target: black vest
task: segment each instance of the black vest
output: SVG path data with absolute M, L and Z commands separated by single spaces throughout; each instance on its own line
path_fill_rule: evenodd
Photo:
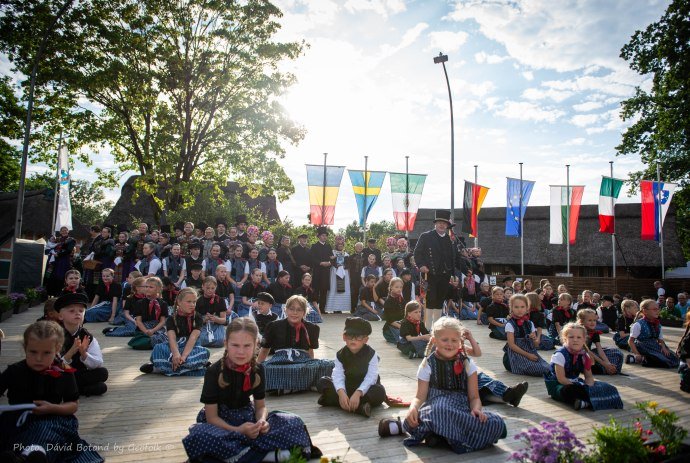
M 336 357 L 343 364 L 345 375 L 345 381 L 346 391 L 349 397 L 359 387 L 367 374 L 370 361 L 376 353 L 373 348 L 365 344 L 357 354 L 353 354 L 346 346 L 337 352 Z
M 63 355 L 72 348 L 74 341 L 77 337 L 82 341 L 88 337 L 90 344 L 93 340 L 93 336 L 83 327 L 80 327 L 78 331 L 74 335 L 70 333 L 63 327 L 64 331 L 65 339 L 62 350 L 61 355 Z M 72 358 L 70 366 L 78 370 L 86 370 L 87 368 L 85 364 L 81 360 L 81 356 L 78 351 Z

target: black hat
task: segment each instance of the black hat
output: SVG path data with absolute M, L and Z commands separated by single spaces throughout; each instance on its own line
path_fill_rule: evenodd
M 317 236 L 324 234 L 329 234 L 329 230 L 327 227 L 323 226 L 317 228 L 316 233 Z
M 366 241 L 369 243 L 375 243 L 378 241 L 374 238 L 370 238 Z
M 308 235 L 306 233 L 302 233 L 297 236 L 298 239 L 303 238 L 308 238 Z
M 175 222 L 174 227 L 173 229 L 183 231 L 184 229 L 184 222 L 180 221 L 176 221 L 178 222 Z
M 188 249 L 190 250 L 195 249 L 201 249 L 201 243 L 200 243 L 197 241 L 193 241 L 188 245 Z
M 354 336 L 367 336 L 371 334 L 372 330 L 370 322 L 362 318 L 358 317 L 348 317 L 345 323 L 344 334 Z
M 266 302 L 271 304 L 275 304 L 275 300 L 271 294 L 266 292 L 262 292 L 257 294 L 256 300 Z
M 167 232 L 163 232 L 158 236 L 161 238 L 170 239 L 170 234 Z
M 504 278 L 503 278 L 502 282 L 504 283 L 508 281 L 512 281 L 515 279 L 509 276 L 508 276 Z
M 241 223 L 247 223 L 247 219 L 246 215 L 242 214 L 238 214 L 240 215 L 236 215 L 235 220 L 235 225 L 239 225 Z
M 169 233 L 171 232 L 171 228 L 169 224 L 162 224 L 160 227 L 160 231 L 163 233 Z
M 215 220 L 215 224 L 216 226 L 221 225 L 225 225 L 223 226 L 227 227 L 227 220 L 221 217 L 217 217 Z
M 201 229 L 199 230 L 205 231 L 208 226 L 209 225 L 204 222 L 199 222 L 201 223 L 198 223 L 196 228 Z
M 190 266 L 190 271 L 195 270 L 199 270 L 199 271 L 203 270 L 203 268 L 202 264 L 198 263 L 192 263 Z
M 614 303 L 614 298 L 612 296 L 608 295 L 604 295 L 601 299 L 603 301 L 608 301 L 612 303 Z
M 129 231 L 128 226 L 125 224 L 119 224 L 117 227 L 117 233 L 124 233 L 122 232 L 128 233 Z
M 450 211 L 445 209 L 435 210 L 435 215 L 434 222 L 441 221 L 446 222 L 449 226 L 453 224 L 451 223 L 450 218 Z
M 84 293 L 80 292 L 71 293 L 71 292 L 58 297 L 55 301 L 54 306 L 54 310 L 58 312 L 63 308 L 72 305 L 82 305 L 86 308 L 89 302 L 88 296 Z

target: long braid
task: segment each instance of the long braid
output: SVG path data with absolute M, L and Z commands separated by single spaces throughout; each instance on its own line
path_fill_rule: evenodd
M 228 384 L 224 379 L 224 372 L 225 364 L 228 353 L 227 348 L 224 351 L 224 352 L 223 356 L 221 360 L 221 364 L 220 373 L 218 379 L 218 383 L 219 387 L 223 389 L 229 386 L 229 382 Z

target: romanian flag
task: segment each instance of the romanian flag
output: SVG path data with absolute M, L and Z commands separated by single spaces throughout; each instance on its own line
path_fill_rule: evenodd
M 569 243 L 574 244 L 576 240 L 576 233 L 582 197 L 583 196 L 584 186 L 570 186 L 570 193 L 567 186 L 550 186 L 551 191 L 550 194 L 551 199 L 550 210 L 550 244 L 564 244 L 567 235 L 569 238 Z M 570 209 L 568 214 L 568 204 Z
M 394 218 L 397 230 L 402 231 L 413 231 L 420 202 L 425 182 L 426 175 L 422 174 L 391 173 L 390 178 L 393 208 Z
M 382 185 L 387 172 L 374 171 L 348 170 L 359 212 L 359 224 L 362 228 L 365 225 L 368 215 L 376 201 L 381 190 Z
M 599 221 L 600 225 L 599 232 L 613 234 L 615 230 L 615 218 L 614 207 L 623 185 L 623 180 L 605 176 L 603 176 L 600 188 L 599 203 Z
M 315 226 L 332 225 L 334 222 L 334 212 L 342 177 L 345 167 L 341 166 L 306 165 L 310 205 L 310 223 Z
M 477 223 L 478 219 L 478 215 L 489 189 L 489 188 L 473 183 L 465 181 L 465 185 L 463 207 L 463 219 L 461 231 L 470 234 L 471 237 L 477 237 L 478 229 Z
M 642 221 L 641 234 L 641 240 L 660 240 L 660 231 L 677 185 L 670 183 L 644 180 L 640 182 L 641 196 L 641 219 Z

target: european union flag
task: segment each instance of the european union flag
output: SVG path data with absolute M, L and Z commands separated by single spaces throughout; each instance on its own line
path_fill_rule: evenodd
M 508 236 L 521 236 L 522 232 L 521 227 L 522 222 L 535 182 L 531 181 L 511 178 L 507 178 L 507 194 L 506 223 L 505 234 Z M 522 183 L 522 208 L 520 211 L 520 185 Z

